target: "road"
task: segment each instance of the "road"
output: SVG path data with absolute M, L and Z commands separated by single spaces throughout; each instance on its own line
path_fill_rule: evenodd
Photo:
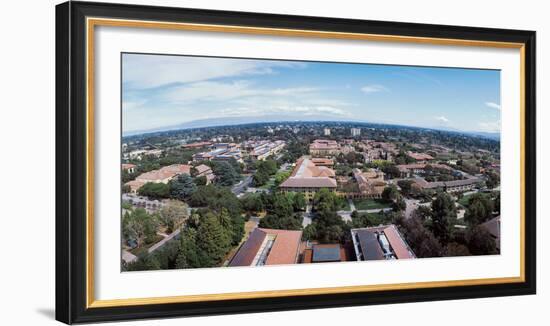
M 247 177 L 236 185 L 232 187 L 231 192 L 232 190 L 233 194 L 238 195 L 242 193 L 246 190 L 247 186 L 248 188 L 252 182 L 253 179 L 252 176 L 247 176 Z

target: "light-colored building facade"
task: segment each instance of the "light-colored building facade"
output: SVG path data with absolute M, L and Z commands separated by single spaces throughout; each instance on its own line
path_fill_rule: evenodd
M 352 193 L 348 194 L 348 197 L 359 198 L 381 198 L 383 191 L 386 186 L 386 182 L 384 180 L 384 174 L 382 171 L 378 171 L 374 169 L 369 169 L 363 172 L 357 168 L 353 170 L 353 174 L 354 178 L 357 183 L 359 191 L 358 193 Z
M 316 157 L 324 157 L 337 156 L 340 152 L 340 146 L 336 141 L 332 140 L 317 139 L 312 142 L 309 147 L 309 151 L 311 156 Z
M 182 164 L 173 164 L 162 168 L 157 170 L 153 170 L 139 175 L 136 179 L 128 182 L 125 185 L 130 187 L 130 191 L 133 193 L 137 193 L 140 188 L 147 183 L 162 183 L 166 184 L 177 176 L 182 174 L 186 174 L 190 175 L 191 166 Z
M 357 137 L 361 135 L 361 129 L 359 128 L 351 128 L 351 134 L 353 137 Z
M 337 185 L 335 178 L 335 171 L 326 166 L 320 165 L 316 165 L 312 159 L 305 157 L 303 157 L 298 160 L 296 165 L 289 178 L 282 183 L 279 187 L 283 192 L 299 192 L 303 193 L 306 199 L 310 200 L 314 197 L 315 193 L 324 188 L 328 189 L 330 191 L 336 191 Z

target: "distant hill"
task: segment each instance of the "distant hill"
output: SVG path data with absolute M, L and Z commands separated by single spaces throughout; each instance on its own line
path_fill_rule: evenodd
M 298 120 L 296 116 L 274 115 L 270 116 L 240 117 L 213 118 L 196 120 L 178 124 L 156 128 L 141 130 L 128 131 L 123 133 L 123 137 L 160 132 L 200 128 L 227 126 L 241 125 L 259 123 L 296 122 L 338 122 L 363 123 L 380 126 L 393 127 L 403 127 L 436 130 L 473 136 L 481 137 L 493 140 L 500 141 L 500 133 L 480 132 L 471 132 L 463 131 L 453 128 L 439 126 L 429 127 L 408 126 L 392 124 L 374 121 L 365 121 L 345 119 L 335 119 L 334 116 L 312 115 L 300 117 Z
M 248 117 L 237 117 L 215 118 L 195 120 L 170 126 L 166 126 L 157 128 L 124 132 L 122 136 L 129 136 L 150 133 L 165 131 L 199 128 L 210 127 L 235 125 L 255 123 L 277 122 L 286 121 L 286 122 L 293 121 L 349 121 L 349 119 L 344 119 L 340 120 L 336 119 L 332 116 L 316 115 L 305 116 L 298 118 L 294 116 L 272 115 L 274 116 Z

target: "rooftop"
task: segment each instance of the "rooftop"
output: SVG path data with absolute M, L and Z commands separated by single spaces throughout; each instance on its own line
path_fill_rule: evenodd
M 284 188 L 287 187 L 297 187 L 320 188 L 335 188 L 337 185 L 335 178 L 335 171 L 325 166 L 318 166 L 310 159 L 306 157 L 301 157 L 297 162 L 296 166 L 288 179 L 283 182 L 280 186 Z
M 249 237 L 242 245 L 229 264 L 229 266 L 256 266 L 267 265 L 290 264 L 296 263 L 298 256 L 302 233 L 302 231 L 256 228 L 250 233 Z
M 358 260 L 372 260 L 395 259 L 410 259 L 416 257 L 397 229 L 394 224 L 382 226 L 356 229 L 351 230 L 353 240 L 356 250 Z

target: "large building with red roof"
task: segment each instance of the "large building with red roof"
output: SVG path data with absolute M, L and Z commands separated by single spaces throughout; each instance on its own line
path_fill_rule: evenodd
M 322 165 L 317 165 L 314 160 L 307 157 L 303 157 L 298 160 L 296 165 L 289 178 L 279 185 L 281 190 L 287 192 L 302 192 L 307 200 L 313 198 L 314 194 L 321 189 L 325 188 L 335 192 L 337 185 L 335 178 L 335 171 L 324 164 Z
M 258 266 L 269 265 L 294 264 L 298 262 L 302 233 L 302 231 L 256 228 L 250 234 L 247 240 L 241 246 L 237 252 L 230 261 L 229 266 Z
M 179 164 L 168 165 L 157 170 L 153 170 L 139 175 L 136 179 L 124 184 L 130 187 L 131 192 L 136 193 L 144 184 L 149 183 L 162 183 L 167 184 L 171 180 L 177 176 L 182 174 L 186 174 L 190 175 L 191 165 Z

